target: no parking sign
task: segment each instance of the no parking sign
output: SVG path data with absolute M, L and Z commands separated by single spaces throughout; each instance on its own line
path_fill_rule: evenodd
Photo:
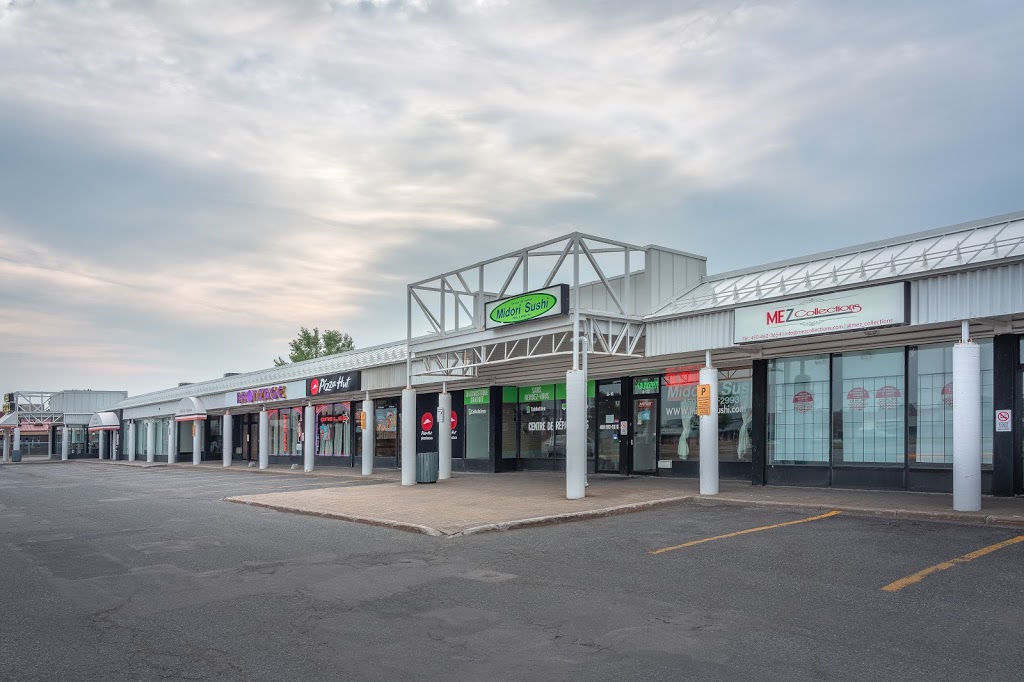
M 1008 432 L 1012 431 L 1012 410 L 995 410 L 995 432 Z

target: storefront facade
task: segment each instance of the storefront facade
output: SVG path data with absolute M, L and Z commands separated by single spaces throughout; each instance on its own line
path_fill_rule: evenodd
M 584 412 L 586 470 L 602 474 L 697 477 L 702 457 L 697 401 L 702 367 L 712 366 L 717 380 L 717 432 L 712 443 L 719 477 L 759 484 L 949 491 L 952 485 L 953 349 L 965 329 L 980 351 L 983 491 L 1004 496 L 1023 491 L 1024 214 L 1016 214 L 709 277 L 702 257 L 653 246 L 642 247 L 575 234 L 410 285 L 410 335 L 407 341 L 131 398 L 121 404 L 135 453 L 188 455 L 198 442 L 201 459 L 224 459 L 224 463 L 300 463 L 305 466 L 396 467 L 407 463 L 402 443 L 420 453 L 449 452 L 452 471 L 566 470 L 572 396 L 566 380 L 575 356 L 587 375 L 580 403 Z M 176 404 L 188 395 L 203 401 L 205 418 L 187 426 L 170 429 Z M 571 286 L 551 283 L 574 257 L 576 282 Z M 485 268 L 503 258 L 516 264 L 492 282 Z M 534 258 L 559 259 L 549 274 L 530 266 Z M 415 310 L 429 323 L 426 331 L 412 336 Z M 592 266 L 588 275 L 577 264 L 584 256 Z M 609 257 L 623 264 L 616 274 L 607 263 Z M 425 302 L 430 292 L 439 292 L 438 304 Z

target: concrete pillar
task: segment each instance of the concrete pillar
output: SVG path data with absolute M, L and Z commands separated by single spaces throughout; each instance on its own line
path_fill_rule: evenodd
M 128 431 L 126 447 L 128 455 L 128 461 L 132 462 L 136 461 L 136 445 L 137 441 L 136 434 L 136 423 L 133 421 L 128 424 Z
M 315 408 L 311 405 L 307 405 L 304 411 L 304 419 L 303 423 L 304 433 L 303 454 L 304 452 L 304 471 L 308 473 L 314 471 L 314 458 L 316 446 L 316 425 Z
M 204 423 L 200 420 L 192 420 L 192 426 L 193 444 L 192 461 L 193 465 L 199 465 L 201 462 L 203 444 L 203 437 Z
M 154 420 L 150 419 L 145 421 L 146 431 L 146 460 L 149 464 L 155 462 L 156 444 L 156 425 Z
M 11 430 L 4 429 L 2 433 L 3 439 L 3 461 L 6 462 L 10 460 L 12 434 Z
M 366 416 L 365 425 L 361 433 L 362 441 L 362 461 L 361 472 L 363 476 L 367 476 L 372 475 L 375 445 L 375 440 L 374 401 L 366 397 L 362 404 L 362 409 Z
M 269 468 L 269 414 L 264 408 L 260 413 L 259 420 L 259 441 L 258 445 L 259 459 L 259 469 L 263 470 Z
M 99 438 L 98 459 L 106 459 L 107 435 L 107 430 L 99 430 Z
M 438 421 L 439 455 L 439 479 L 451 479 L 452 459 L 451 454 L 452 448 L 451 433 L 452 395 L 445 391 L 438 395 L 438 412 L 437 417 Z
M 419 422 L 416 412 L 416 391 L 410 387 L 402 390 L 402 398 L 401 421 L 402 425 L 401 454 L 401 481 L 403 486 L 416 485 L 416 439 Z
M 69 457 L 70 441 L 70 430 L 68 426 L 62 427 L 61 448 L 61 459 L 66 461 Z
M 980 347 L 967 339 L 954 345 L 952 356 L 953 372 L 953 505 L 955 511 L 981 511 L 981 386 Z
M 566 498 L 571 500 L 584 498 L 586 493 L 586 389 L 586 375 L 582 370 L 574 369 L 566 372 Z
M 21 452 L 21 432 L 20 427 L 15 427 L 13 430 L 13 443 L 12 454 L 20 457 Z
M 177 462 L 179 431 L 179 423 L 172 418 L 168 432 L 168 463 L 173 464 Z
M 710 386 L 710 415 L 699 416 L 699 431 L 700 449 L 699 472 L 700 480 L 699 489 L 701 495 L 715 495 L 719 493 L 719 463 L 718 440 L 719 423 L 718 406 L 718 373 L 716 368 L 712 367 L 709 360 L 708 366 L 701 368 L 699 372 L 699 384 Z
M 224 467 L 230 467 L 233 456 L 233 431 L 232 416 L 229 411 L 223 415 L 222 422 L 222 430 L 223 436 L 222 440 L 223 446 L 223 450 L 222 459 Z

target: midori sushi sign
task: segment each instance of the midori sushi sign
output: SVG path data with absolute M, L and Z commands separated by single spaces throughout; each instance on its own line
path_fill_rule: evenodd
M 485 307 L 485 328 L 490 329 L 547 317 L 568 314 L 568 302 L 569 298 L 568 285 L 562 284 L 544 289 L 528 292 L 515 296 L 487 303 Z

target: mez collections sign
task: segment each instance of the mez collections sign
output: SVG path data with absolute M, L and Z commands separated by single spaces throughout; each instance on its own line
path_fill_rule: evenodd
M 490 302 L 485 305 L 485 329 L 491 329 L 542 318 L 569 314 L 569 288 L 567 284 L 561 284 L 549 288 L 528 292 L 515 296 Z
M 735 312 L 734 343 L 738 344 L 780 340 L 804 336 L 843 332 L 907 324 L 909 320 L 909 283 L 897 283 L 776 302 L 769 304 L 739 308 Z
M 361 371 L 351 371 L 349 372 L 332 374 L 314 378 L 308 380 L 306 390 L 309 397 L 361 390 Z

